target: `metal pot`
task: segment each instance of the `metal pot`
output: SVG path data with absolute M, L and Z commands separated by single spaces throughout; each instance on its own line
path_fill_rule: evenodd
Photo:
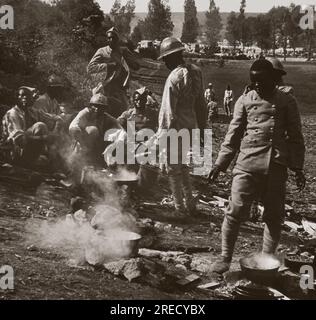
M 95 234 L 86 245 L 85 250 L 85 258 L 88 263 L 92 265 L 99 265 L 116 260 L 132 258 L 138 255 L 138 250 L 139 240 L 142 238 L 139 234 L 127 231 L 121 231 L 111 232 L 97 231 Z
M 114 232 L 103 232 L 102 235 L 103 236 L 105 241 L 111 244 L 115 247 L 119 249 L 117 253 L 120 258 L 130 258 L 134 257 L 138 255 L 139 243 L 142 237 L 140 234 L 128 231 L 116 231 Z
M 240 258 L 240 263 L 241 269 L 244 275 L 247 279 L 257 283 L 265 283 L 270 282 L 276 278 L 278 274 L 278 270 L 282 264 L 280 262 L 275 256 L 266 254 L 259 253 L 255 253 L 241 259 Z

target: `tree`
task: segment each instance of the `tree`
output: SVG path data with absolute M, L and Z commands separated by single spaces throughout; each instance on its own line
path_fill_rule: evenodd
M 299 22 L 301 18 L 301 13 L 300 15 L 301 7 L 302 6 L 296 6 L 293 4 L 291 4 L 289 9 L 291 14 L 291 18 L 288 22 L 287 26 L 288 30 L 289 41 L 290 45 L 293 49 L 295 54 L 296 49 L 298 46 L 300 42 L 303 35 L 302 29 L 299 26 Z
M 197 9 L 195 4 L 195 0 L 185 0 L 184 9 L 184 14 L 185 12 L 181 41 L 185 43 L 193 43 L 195 42 L 199 32 L 199 23 L 197 17 Z
M 231 12 L 228 18 L 227 25 L 227 29 L 226 36 L 228 40 L 234 47 L 234 52 L 237 45 L 240 38 L 239 25 L 239 21 L 237 16 L 235 12 Z
M 222 29 L 221 17 L 219 12 L 219 8 L 217 7 L 216 6 L 214 0 L 211 0 L 210 3 L 209 7 L 209 11 L 206 12 L 206 33 L 207 39 L 211 49 L 211 51 L 215 52 L 215 48 L 217 47 L 218 42 L 220 39 L 220 33 Z
M 171 12 L 166 0 L 150 0 L 148 7 L 148 13 L 144 21 L 144 37 L 154 40 L 162 40 L 167 37 L 171 36 L 173 31 L 174 25 L 171 18 Z
M 271 48 L 272 47 L 271 36 L 271 26 L 270 21 L 267 15 L 261 14 L 256 17 L 248 20 L 247 24 L 247 26 L 249 21 L 253 21 L 249 23 L 249 25 L 253 39 L 261 49 L 262 50 L 267 50 Z
M 139 20 L 136 26 L 134 28 L 131 37 L 132 42 L 135 44 L 139 43 L 142 39 L 143 40 L 144 27 L 143 26 L 144 22 L 143 20 Z
M 242 0 L 241 3 L 240 8 L 240 12 L 238 18 L 239 24 L 238 22 L 239 30 L 239 41 L 244 45 L 247 40 L 247 39 L 249 36 L 247 30 L 249 30 L 246 26 L 245 7 L 246 9 L 246 0 Z
M 275 51 L 278 47 L 282 47 L 284 52 L 284 57 L 286 57 L 286 51 L 288 39 L 287 20 L 288 22 L 289 16 L 289 9 L 283 6 L 279 7 L 273 7 L 267 14 L 268 19 L 270 20 L 271 28 L 271 37 L 273 53 L 274 57 L 275 55 Z
M 135 0 L 128 0 L 125 6 L 122 6 L 120 0 L 115 0 L 115 1 L 111 10 L 110 14 L 113 19 L 114 24 L 115 26 L 123 37 L 128 38 L 130 34 L 131 30 L 130 25 L 132 20 L 135 15 L 134 13 L 135 9 Z

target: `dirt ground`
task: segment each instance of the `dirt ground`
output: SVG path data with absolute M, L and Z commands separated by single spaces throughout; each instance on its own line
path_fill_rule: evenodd
M 103 269 L 89 266 L 80 267 L 70 266 L 68 257 L 49 249 L 38 248 L 36 243 L 29 243 L 29 225 L 35 225 L 42 221 L 53 221 L 64 218 L 70 211 L 70 200 L 73 194 L 66 189 L 45 183 L 35 188 L 28 184 L 0 178 L 0 239 L 1 243 L 0 254 L 0 266 L 9 265 L 14 268 L 14 290 L 0 290 L 0 299 L 155 299 L 220 299 L 226 297 L 218 295 L 213 291 L 204 291 L 191 287 L 179 287 L 163 288 L 146 284 L 129 282 L 122 278 L 114 276 Z M 160 215 L 159 210 L 141 205 L 138 211 L 139 219 L 150 218 L 153 222 L 162 221 L 164 228 L 144 236 L 143 247 L 164 251 L 176 250 L 189 253 L 196 258 L 212 263 L 220 253 L 220 229 L 223 218 L 223 212 L 220 208 L 199 204 L 201 214 L 196 220 L 184 225 L 172 223 Z M 316 117 L 314 109 L 315 65 L 288 64 L 289 80 L 297 90 L 302 113 L 303 129 L 307 147 L 306 158 L 307 187 L 304 192 L 296 193 L 291 175 L 288 184 L 287 204 L 291 205 L 297 214 L 315 219 L 316 191 L 316 151 L 314 142 L 316 138 Z M 188 271 L 200 276 L 202 283 L 221 280 L 222 286 L 234 280 L 234 272 L 239 270 L 239 258 L 252 252 L 260 250 L 261 246 L 263 228 L 260 222 L 249 222 L 242 226 L 232 266 L 232 273 L 223 281 L 206 272 Z M 212 66 L 203 69 L 206 82 L 213 82 L 217 92 L 223 92 L 227 82 L 231 84 L 237 97 L 247 81 L 250 62 L 246 62 L 228 62 L 224 69 Z M 229 198 L 231 177 L 229 170 L 226 176 L 222 175 L 216 184 L 208 186 L 202 180 L 194 178 L 195 189 L 210 199 L 214 195 Z M 216 157 L 219 146 L 227 129 L 227 121 L 221 121 L 214 124 L 214 157 Z M 284 230 L 280 249 L 292 248 L 300 243 L 297 236 Z M 159 186 L 161 191 L 155 196 L 160 199 L 169 194 L 166 181 L 162 179 Z M 163 262 L 167 271 L 179 273 L 173 263 Z M 149 202 L 154 200 L 143 198 L 141 202 Z M 158 89 L 153 91 L 160 94 L 161 84 Z M 299 81 L 303 76 L 305 81 Z
M 27 225 L 46 219 L 51 220 L 63 217 L 70 212 L 69 201 L 71 197 L 71 193 L 65 189 L 44 184 L 37 188 L 33 188 L 26 185 L 18 185 L 13 182 L 7 181 L 0 184 L 0 237 L 2 245 L 0 252 L 0 265 L 10 265 L 14 267 L 15 287 L 14 291 L 0 291 L 0 299 L 212 299 L 217 298 L 211 290 L 206 292 L 192 288 L 175 288 L 171 290 L 165 290 L 138 283 L 130 283 L 125 280 L 114 276 L 99 268 L 87 267 L 83 268 L 71 267 L 66 258 L 52 250 L 34 249 L 29 248 Z M 175 250 L 180 251 L 191 250 L 195 248 L 211 248 L 207 252 L 195 253 L 195 256 L 205 259 L 211 264 L 220 253 L 220 227 L 223 217 L 223 212 L 219 208 L 200 205 L 202 214 L 196 221 L 186 225 L 175 225 L 183 231 L 175 233 L 174 228 L 157 232 L 148 243 L 147 248 L 165 251 Z M 313 144 L 315 137 L 316 116 L 310 117 L 303 116 L 303 120 L 307 149 L 306 169 L 308 180 L 307 190 L 300 194 L 294 193 L 291 181 L 289 184 L 288 203 L 292 205 L 296 211 L 308 216 L 313 216 L 314 212 L 309 205 L 316 202 L 315 186 L 316 182 L 315 150 Z M 238 270 L 238 259 L 251 252 L 260 250 L 263 229 L 261 223 L 247 223 L 242 229 L 237 246 L 232 270 Z M 230 174 L 221 177 L 216 185 L 206 186 L 202 181 L 195 181 L 195 185 L 204 195 L 209 196 L 216 194 L 227 198 L 229 194 Z M 138 213 L 141 218 L 150 218 L 154 221 L 160 221 L 170 224 L 166 219 L 160 217 L 156 210 L 142 208 Z M 281 248 L 288 248 L 298 244 L 298 240 L 288 232 L 284 232 L 282 241 Z M 214 126 L 215 136 L 214 143 L 217 147 L 228 125 L 219 123 Z M 199 275 L 204 283 L 214 280 L 208 273 L 191 272 Z M 171 264 L 166 264 L 166 268 L 173 268 Z

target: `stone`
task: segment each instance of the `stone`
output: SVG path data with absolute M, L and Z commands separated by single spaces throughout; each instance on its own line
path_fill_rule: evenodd
M 176 284 L 182 286 L 187 286 L 195 283 L 199 281 L 200 279 L 200 277 L 194 274 L 192 274 L 184 278 L 177 281 Z
M 139 258 L 134 258 L 136 259 L 122 260 L 107 263 L 103 265 L 106 270 L 116 276 L 122 276 L 126 278 L 129 282 L 131 282 L 141 277 L 143 273 L 143 264 L 141 259 Z
M 211 265 L 209 260 L 205 258 L 193 257 L 191 262 L 190 267 L 192 271 L 197 271 L 203 273 L 208 273 L 210 269 L 210 265 Z
M 221 285 L 221 283 L 217 282 L 209 282 L 211 283 L 207 283 L 199 286 L 196 288 L 203 290 L 214 290 L 220 287 Z

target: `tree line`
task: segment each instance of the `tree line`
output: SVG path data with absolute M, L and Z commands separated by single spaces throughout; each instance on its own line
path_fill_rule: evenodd
M 308 59 L 312 58 L 313 49 L 316 43 L 316 33 L 314 29 L 303 30 L 300 26 L 300 21 L 303 15 L 301 12 L 301 6 L 297 6 L 293 3 L 288 7 L 283 6 L 273 7 L 269 12 L 255 16 L 246 16 L 245 12 L 246 6 L 246 0 L 242 0 L 240 4 L 240 8 L 239 12 L 231 12 L 228 17 L 225 36 L 231 45 L 235 48 L 240 45 L 243 46 L 251 46 L 256 44 L 263 51 L 272 50 L 274 55 L 277 48 L 283 48 L 284 57 L 286 57 L 287 49 L 290 46 L 294 51 L 299 47 L 304 47 L 308 53 Z M 203 29 L 207 39 L 206 43 L 210 48 L 212 52 L 216 51 L 217 44 L 221 37 L 220 36 L 223 26 L 219 9 L 216 5 L 214 0 L 210 0 L 209 10 L 205 13 L 206 17 L 206 23 Z M 194 0 L 185 0 L 185 15 L 181 38 L 183 42 L 194 43 L 201 33 L 201 27 L 198 22 L 197 17 L 197 12 Z

